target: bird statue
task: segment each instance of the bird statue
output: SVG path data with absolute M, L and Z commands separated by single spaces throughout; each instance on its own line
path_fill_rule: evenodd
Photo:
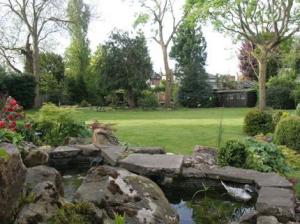
M 252 197 L 251 193 L 254 193 L 250 186 L 246 184 L 244 187 L 244 188 L 233 187 L 226 185 L 222 180 L 221 183 L 231 197 L 238 201 L 246 202 L 252 199 Z

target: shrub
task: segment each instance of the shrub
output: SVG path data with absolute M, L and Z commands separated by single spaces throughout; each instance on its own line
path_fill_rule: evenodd
M 35 88 L 36 84 L 34 76 L 25 74 L 19 74 L 11 73 L 13 74 L 8 74 L 0 78 L 0 86 L 1 92 L 4 92 L 15 98 L 24 108 L 32 108 L 34 103 L 35 92 Z
M 87 136 L 88 132 L 84 124 L 79 123 L 74 120 L 74 110 L 66 108 L 58 107 L 53 104 L 45 104 L 40 110 L 37 117 L 34 121 L 33 127 L 36 131 L 41 133 L 41 141 L 46 144 L 56 146 L 64 144 L 67 137 L 82 137 Z
M 296 115 L 299 116 L 300 116 L 300 102 L 297 106 L 296 111 Z
M 248 138 L 250 139 L 246 139 L 245 143 L 246 147 L 247 155 L 246 163 L 244 164 L 244 168 L 258 170 L 256 171 L 267 172 L 278 172 L 282 174 L 286 174 L 289 171 L 288 166 L 285 160 L 285 158 L 278 146 L 274 144 L 265 142 L 261 142 L 256 140 L 252 138 Z
M 275 111 L 277 112 L 273 113 L 272 118 L 273 125 L 274 131 L 276 127 L 280 120 L 289 116 L 289 113 L 281 111 Z
M 258 134 L 266 134 L 272 132 L 273 132 L 272 115 L 266 112 L 262 112 L 258 110 L 252 110 L 246 114 L 246 116 L 244 120 L 244 126 L 243 128 L 245 133 L 251 136 L 254 136 Z
M 91 106 L 86 100 L 82 100 L 79 105 L 81 107 L 90 107 Z
M 154 109 L 158 107 L 159 105 L 159 104 L 157 96 L 153 93 L 149 91 L 145 91 L 143 94 L 143 95 L 138 101 L 139 106 L 143 108 L 144 109 Z
M 278 124 L 275 131 L 275 143 L 281 145 L 285 145 L 290 148 L 300 151 L 300 117 L 296 116 L 291 116 L 281 120 Z
M 294 91 L 293 90 L 293 94 L 296 104 L 300 104 L 300 86 L 298 83 Z
M 267 89 L 266 93 L 267 105 L 275 109 L 291 109 L 295 108 L 294 91 L 296 87 L 295 81 L 291 79 L 283 77 L 274 77 L 270 79 L 270 80 L 267 84 Z
M 228 165 L 231 166 L 238 167 L 242 167 L 244 164 L 246 160 L 247 155 L 246 151 L 245 146 L 244 144 L 238 141 L 234 140 L 231 140 L 227 141 L 225 146 L 221 147 L 218 154 L 218 161 L 219 165 L 224 166 Z
M 285 156 L 287 163 L 291 168 L 298 170 L 300 169 L 300 154 L 294 150 L 289 148 L 285 146 L 279 146 L 279 148 L 284 156 Z

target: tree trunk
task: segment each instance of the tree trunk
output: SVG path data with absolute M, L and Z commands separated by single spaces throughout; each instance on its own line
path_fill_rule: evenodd
M 171 69 L 170 71 L 168 56 L 167 48 L 166 46 L 162 46 L 163 57 L 164 61 L 165 73 L 166 77 L 166 81 L 165 98 L 165 107 L 169 108 L 173 105 L 171 105 L 172 95 L 173 79 L 173 75 Z
M 258 60 L 259 66 L 259 107 L 260 111 L 264 111 L 266 107 L 266 81 L 267 63 L 267 53 L 263 52 L 261 56 Z
M 135 101 L 133 91 L 131 87 L 129 87 L 127 91 L 128 105 L 130 109 L 136 108 L 134 107 L 136 106 Z
M 38 42 L 38 38 L 34 36 L 32 36 L 33 42 L 33 74 L 35 78 L 36 83 L 35 92 L 34 107 L 37 108 L 41 106 L 40 93 L 39 82 L 40 84 L 40 59 Z

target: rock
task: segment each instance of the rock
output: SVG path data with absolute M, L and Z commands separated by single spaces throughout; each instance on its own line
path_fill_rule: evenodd
M 54 184 L 46 181 L 38 184 L 34 187 L 32 191 L 33 199 L 30 203 L 25 205 L 21 210 L 17 216 L 16 223 L 21 224 L 47 224 L 49 219 L 55 214 L 60 206 L 59 198 L 59 194 Z
M 258 216 L 257 223 L 258 224 L 279 224 L 278 219 L 277 221 L 276 217 L 272 216 L 260 216 L 259 218 Z
M 6 143 L 0 143 L 0 150 L 4 152 L 2 152 L 0 158 L 0 223 L 9 223 L 13 210 L 16 208 L 21 194 L 23 185 L 25 181 L 26 169 L 22 161 L 21 156 L 18 149 L 14 145 Z
M 199 163 L 206 164 L 212 166 L 217 164 L 217 149 L 213 148 L 200 146 L 199 145 L 195 147 L 193 151 L 193 156 L 196 162 Z
M 256 224 L 258 214 L 260 214 L 255 210 L 251 210 L 250 212 L 246 213 L 240 218 L 239 223 L 242 224 Z
M 90 138 L 73 137 L 72 137 L 71 137 L 67 138 L 67 139 L 65 143 L 67 145 L 75 145 L 80 144 L 85 145 L 92 144 L 92 139 Z
M 294 185 L 285 178 L 275 173 L 261 173 L 261 174 L 255 177 L 255 181 L 260 188 L 263 187 L 273 187 L 290 188 L 290 190 L 293 186 Z
M 125 214 L 126 223 L 131 224 L 138 224 L 143 223 L 147 224 L 162 223 L 175 224 L 179 223 L 178 216 L 175 211 L 170 205 L 160 188 L 153 182 L 149 179 L 132 173 L 126 170 L 119 168 L 115 168 L 107 166 L 98 166 L 90 169 L 85 180 L 79 188 L 75 196 L 75 201 L 85 201 L 92 202 L 97 207 L 105 210 L 110 218 L 113 219 L 115 213 Z
M 49 153 L 49 165 L 59 170 L 79 170 L 88 169 L 92 166 L 95 165 L 101 165 L 103 160 L 101 154 L 102 154 L 100 149 L 91 144 L 87 145 L 81 145 L 65 146 L 61 146 L 55 149 Z
M 41 146 L 37 148 L 40 152 L 41 151 L 45 152 L 49 154 L 53 149 L 52 146 L 48 145 L 44 145 L 46 146 Z
M 62 182 L 62 178 L 59 172 L 55 169 L 50 167 L 44 166 L 37 166 L 28 169 L 26 177 L 25 185 L 27 193 L 31 192 L 35 187 L 37 185 L 42 182 L 48 181 L 54 184 L 57 190 L 62 197 L 64 194 L 63 186 Z
M 105 145 L 119 145 L 119 141 L 118 139 L 113 133 L 112 125 L 108 124 L 95 123 L 91 125 L 97 125 L 93 127 L 93 134 L 92 141 L 94 144 Z
M 278 188 L 270 187 L 264 187 L 260 189 L 258 198 L 256 204 L 256 210 L 262 214 L 267 215 L 276 216 L 280 221 L 284 221 L 285 222 L 295 220 L 295 199 L 293 190 L 289 189 Z
M 147 176 L 175 176 L 180 174 L 184 156 L 178 155 L 167 155 L 163 154 L 161 155 L 139 154 L 130 154 L 129 156 L 119 162 L 121 167 L 122 167 L 132 172 Z
M 119 161 L 127 156 L 129 152 L 128 153 L 127 147 L 120 146 L 116 146 L 100 145 L 96 144 L 98 145 L 95 146 L 101 150 L 101 154 L 106 164 L 110 165 L 115 166 L 117 165 Z
M 26 166 L 27 167 L 31 167 L 40 165 L 44 165 L 48 163 L 48 157 L 49 159 L 48 153 L 44 152 L 45 151 L 35 150 L 31 150 L 26 156 L 23 161 Z
M 128 148 L 128 152 L 129 151 L 133 153 L 148 154 L 166 154 L 166 152 L 164 148 L 162 147 L 132 147 Z

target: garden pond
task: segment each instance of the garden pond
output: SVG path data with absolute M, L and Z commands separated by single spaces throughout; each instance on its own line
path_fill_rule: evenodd
M 254 209 L 255 200 L 245 203 L 235 201 L 227 194 L 225 190 L 220 188 L 216 189 L 209 189 L 205 191 L 197 191 L 200 189 L 189 189 L 185 191 L 181 189 L 169 188 L 166 189 L 162 188 L 167 198 L 171 204 L 176 210 L 180 217 L 180 224 L 226 224 L 232 221 L 237 221 L 244 214 L 249 212 Z M 63 174 L 63 181 L 66 200 L 72 200 L 75 193 L 81 184 L 85 177 L 85 173 L 81 172 L 69 172 Z

